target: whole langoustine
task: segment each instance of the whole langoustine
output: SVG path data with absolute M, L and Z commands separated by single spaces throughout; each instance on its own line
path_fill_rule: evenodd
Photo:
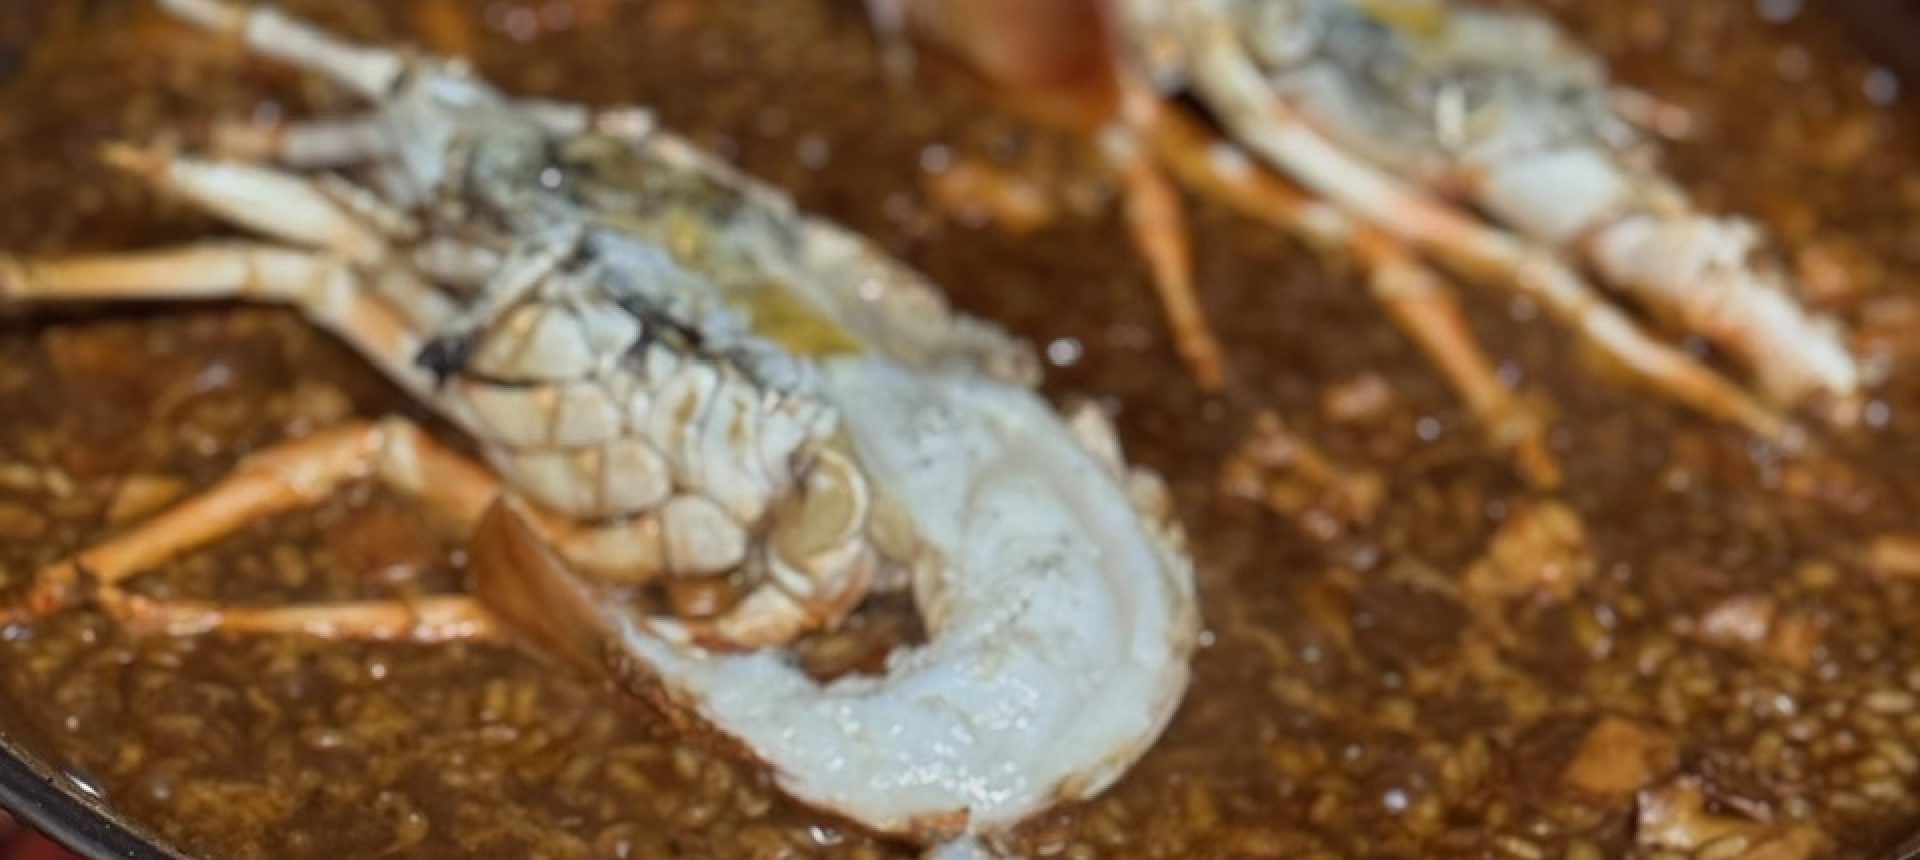
M 40 571 L 15 621 L 27 623 L 87 600 L 134 628 L 169 634 L 291 634 L 422 642 L 509 637 L 617 677 L 677 719 L 765 764 L 794 798 L 883 832 L 935 843 L 992 835 L 1053 804 L 1101 791 L 1153 743 L 1183 696 L 1198 624 L 1189 563 L 1158 478 L 1125 466 L 1112 427 L 1092 409 L 1063 418 L 1030 390 L 1038 373 L 1028 350 L 993 326 L 950 310 L 931 284 L 852 234 L 796 211 L 787 199 L 656 126 L 645 111 L 513 100 L 452 62 L 348 44 L 270 9 L 241 9 L 212 0 L 161 0 L 170 12 L 329 79 L 372 103 L 361 116 L 218 130 L 216 159 L 114 146 L 107 160 L 270 240 L 74 258 L 0 258 L 0 302 L 244 298 L 288 304 L 337 335 L 469 435 L 488 462 L 475 464 L 398 418 L 331 429 L 254 454 L 227 479 L 131 530 Z M 268 514 L 314 503 L 359 478 L 377 479 L 442 514 L 470 538 L 474 595 L 253 608 L 143 597 L 128 588 L 137 574 Z M 930 638 L 896 651 L 882 675 L 818 683 L 789 663 L 784 645 L 808 631 L 835 626 L 876 589 L 910 588 Z M 748 583 L 730 606 L 645 609 L 611 598 L 616 590 L 725 576 Z

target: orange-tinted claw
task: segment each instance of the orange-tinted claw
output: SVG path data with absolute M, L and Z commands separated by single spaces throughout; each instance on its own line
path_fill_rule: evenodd
M 1012 102 L 1014 107 L 1044 122 L 1089 129 L 1106 124 L 1117 113 L 1116 61 L 1110 14 L 1106 0 L 866 0 L 870 17 L 888 47 L 890 64 L 913 56 L 905 36 L 959 63 Z
M 604 644 L 617 634 L 618 619 L 591 587 L 578 578 L 510 501 L 497 499 L 482 516 L 469 543 L 469 569 L 474 595 L 513 635 L 537 651 L 590 675 L 603 671 Z

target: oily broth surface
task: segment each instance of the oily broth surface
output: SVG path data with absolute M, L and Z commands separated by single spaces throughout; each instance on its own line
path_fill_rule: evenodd
M 453 2 L 288 4 L 360 39 L 415 42 L 476 58 L 482 72 L 513 92 L 655 107 L 668 123 L 925 269 L 967 308 L 1005 323 L 1053 355 L 1051 393 L 1111 404 L 1133 457 L 1166 473 L 1193 538 L 1209 634 L 1186 705 L 1161 744 L 1105 797 L 1037 819 L 1020 836 L 1035 856 L 1465 857 L 1629 850 L 1633 801 L 1571 790 L 1561 774 L 1592 726 L 1610 716 L 1665 735 L 1717 807 L 1811 822 L 1848 854 L 1872 850 L 1915 820 L 1920 652 L 1906 631 L 1920 618 L 1920 587 L 1857 562 L 1869 539 L 1911 528 L 1920 398 L 1901 350 L 1920 321 L 1920 172 L 1909 108 L 1870 100 L 1869 68 L 1815 9 L 1781 23 L 1737 2 L 1549 4 L 1630 81 L 1695 112 L 1699 134 L 1669 146 L 1668 165 L 1708 206 L 1759 216 L 1793 263 L 1845 277 L 1820 300 L 1895 357 L 1868 429 L 1826 441 L 1839 467 L 1788 460 L 1621 384 L 1523 306 L 1468 288 L 1468 312 L 1491 352 L 1559 408 L 1555 443 L 1570 474 L 1563 500 L 1585 521 L 1599 575 L 1565 601 L 1509 607 L 1522 646 L 1491 649 L 1460 598 L 1408 572 L 1457 579 L 1529 493 L 1491 456 L 1440 380 L 1370 300 L 1355 270 L 1197 200 L 1191 210 L 1203 297 L 1227 341 L 1237 381 L 1226 398 L 1202 397 L 1180 372 L 1089 145 L 1017 120 L 957 83 L 885 84 L 854 4 L 822 0 Z M 342 645 L 283 639 L 136 640 L 87 610 L 0 639 L 0 693 L 19 708 L 3 719 L 131 816 L 204 857 L 462 856 L 503 857 L 912 856 L 779 799 L 763 775 L 685 744 L 615 697 L 505 648 Z M 205 487 L 250 451 L 343 417 L 418 412 L 342 346 L 283 311 L 222 305 L 0 313 L 0 584 L 110 531 L 109 511 L 131 478 Z M 340 95 L 163 20 L 140 2 L 0 6 L 1 247 L 31 251 L 134 248 L 188 240 L 223 229 L 95 166 L 99 141 L 191 134 L 210 117 L 344 109 Z M 310 512 L 278 518 L 139 579 L 142 592 L 267 603 L 446 591 L 460 587 L 460 551 L 401 501 L 362 487 Z M 1331 529 L 1221 494 L 1219 468 L 1263 407 L 1341 463 L 1380 471 L 1390 499 L 1371 524 Z M 964 161 L 1018 172 L 1064 199 L 1054 221 L 1022 236 L 942 212 L 927 169 Z M 1733 598 L 1772 601 L 1818 632 L 1805 664 L 1691 635 L 1702 615 Z M 808 651 L 829 668 L 867 661 L 907 625 L 883 610 Z M 1387 381 L 1390 405 L 1359 422 L 1337 419 L 1322 399 L 1371 375 Z

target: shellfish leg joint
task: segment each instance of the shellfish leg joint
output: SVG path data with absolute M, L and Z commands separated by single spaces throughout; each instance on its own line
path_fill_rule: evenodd
M 879 831 L 928 842 L 991 837 L 1046 807 L 1100 792 L 1151 746 L 1182 698 L 1199 625 L 1189 562 L 1158 477 L 1126 467 L 1112 426 L 1094 410 L 1063 418 L 1035 394 L 1032 353 L 992 325 L 952 311 L 931 284 L 855 235 L 798 212 L 785 197 L 660 129 L 639 109 L 603 110 L 506 98 L 455 63 L 348 44 L 278 12 L 202 0 L 160 0 L 163 8 L 328 78 L 374 103 L 371 113 L 226 138 L 229 157 L 279 162 L 279 167 L 111 149 L 109 161 L 270 240 L 52 260 L 0 256 L 0 301 L 241 298 L 287 304 L 340 337 L 470 437 L 486 466 L 450 452 L 405 421 L 346 425 L 258 452 L 223 482 L 35 577 L 24 623 L 88 599 L 129 625 L 165 633 L 284 633 L 413 641 L 510 637 L 620 679 L 672 718 L 765 764 L 792 797 Z M 438 512 L 470 540 L 474 596 L 259 608 L 149 599 L 129 591 L 130 577 L 259 518 L 310 504 L 355 479 L 376 479 Z M 890 654 L 884 674 L 819 682 L 796 669 L 783 645 L 807 631 L 835 625 L 883 582 L 910 588 L 929 640 Z M 732 608 L 669 617 L 613 598 L 616 588 L 736 573 L 754 584 Z

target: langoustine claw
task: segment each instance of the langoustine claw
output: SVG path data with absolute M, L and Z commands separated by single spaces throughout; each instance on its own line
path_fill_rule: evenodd
M 672 717 L 768 765 L 793 797 L 880 831 L 929 842 L 989 836 L 1052 804 L 1101 791 L 1152 744 L 1182 698 L 1198 623 L 1189 565 L 1156 477 L 1127 471 L 1111 427 L 1095 412 L 1062 419 L 1030 390 L 1038 373 L 1028 350 L 991 325 L 951 311 L 930 283 L 847 232 L 796 212 L 786 198 L 656 127 L 644 111 L 512 100 L 450 63 L 344 43 L 280 13 L 205 0 L 160 0 L 175 15 L 242 38 L 253 50 L 319 73 L 374 103 L 370 115 L 219 134 L 228 150 L 283 167 L 114 147 L 108 161 L 274 241 L 53 260 L 0 257 L 0 299 L 33 304 L 74 300 L 240 298 L 288 304 L 336 334 L 470 436 L 487 461 L 483 467 L 400 419 L 340 426 L 254 454 L 227 479 L 102 544 L 38 572 L 23 618 L 30 621 L 87 599 L 127 625 L 162 634 L 292 634 L 418 642 L 516 638 L 597 671 L 613 670 Z M 147 598 L 127 590 L 133 576 L 267 515 L 316 502 L 353 480 L 377 480 L 433 509 L 471 541 L 475 596 L 255 608 Z M 787 663 L 786 642 L 840 622 L 873 588 L 909 586 L 931 638 L 891 656 L 884 675 L 818 683 Z M 747 594 L 733 605 L 681 617 L 619 600 L 637 586 L 717 576 L 745 577 Z

